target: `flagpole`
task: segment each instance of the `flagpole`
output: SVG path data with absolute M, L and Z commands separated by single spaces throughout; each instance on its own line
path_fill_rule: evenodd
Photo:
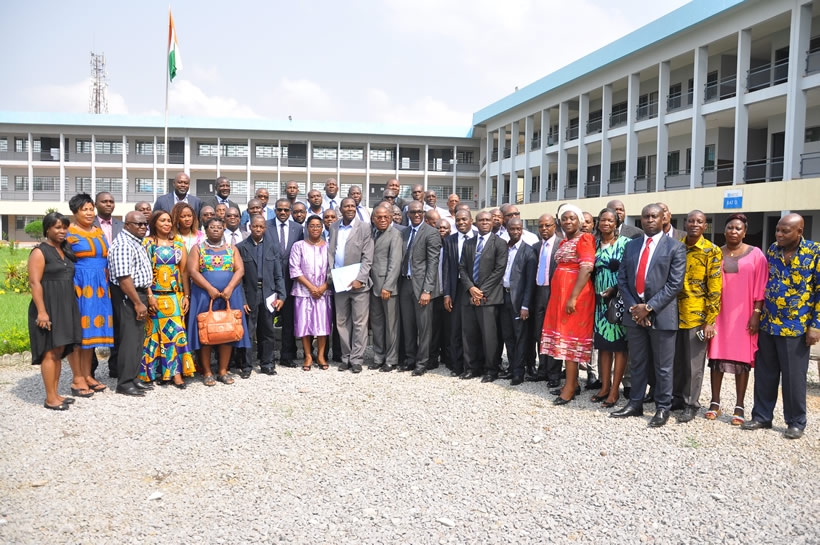
M 165 53 L 166 64 L 165 77 L 166 84 L 165 89 L 165 112 L 164 135 L 164 161 L 162 193 L 164 195 L 167 182 L 168 148 L 168 104 L 170 71 L 170 37 L 171 28 L 170 24 L 171 18 L 171 7 L 169 3 L 169 43 Z

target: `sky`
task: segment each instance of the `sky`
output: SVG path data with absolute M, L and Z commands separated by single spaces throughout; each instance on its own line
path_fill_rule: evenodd
M 238 118 L 243 117 L 324 121 L 424 124 L 469 127 L 475 111 L 685 4 L 687 0 L 493 0 L 385 0 L 374 2 L 360 0 L 295 2 L 236 0 L 230 2 L 203 0 L 171 2 L 184 68 L 170 85 L 170 115 Z M 0 1 L 0 35 L 9 49 L 0 59 L 4 84 L 0 86 L 0 109 L 10 111 L 87 113 L 90 84 L 90 51 L 106 54 L 109 114 L 161 115 L 164 111 L 168 21 L 168 3 L 151 0 L 136 2 L 79 2 L 28 0 L 26 2 Z

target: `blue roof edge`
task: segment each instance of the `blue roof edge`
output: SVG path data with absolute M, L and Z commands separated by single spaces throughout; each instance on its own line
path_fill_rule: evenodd
M 639 51 L 651 45 L 676 34 L 740 4 L 747 0 L 693 0 L 693 1 L 651 22 L 597 50 L 543 77 L 515 92 L 473 113 L 473 126 L 477 126 L 496 116 L 616 61 Z
M 244 130 L 286 132 L 300 132 L 395 136 L 408 136 L 454 138 L 473 138 L 473 128 L 439 126 L 345 122 L 299 121 L 276 120 L 261 118 L 210 118 L 204 117 L 170 116 L 168 126 L 175 129 Z M 0 112 L 0 123 L 40 125 L 73 125 L 84 126 L 164 128 L 164 116 L 149 116 L 108 114 L 29 112 Z

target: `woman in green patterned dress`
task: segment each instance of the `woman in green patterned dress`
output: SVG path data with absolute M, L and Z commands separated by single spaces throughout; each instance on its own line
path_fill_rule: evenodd
M 623 376 L 627 360 L 627 347 L 625 331 L 623 325 L 610 323 L 607 319 L 607 304 L 612 297 L 619 298 L 617 283 L 618 271 L 628 237 L 618 235 L 619 217 L 613 209 L 605 208 L 598 214 L 596 254 L 594 272 L 594 287 L 596 295 L 594 334 L 594 348 L 600 352 L 598 358 L 602 385 L 600 391 L 590 399 L 594 402 L 601 402 L 604 407 L 613 407 L 618 400 L 620 383 Z M 614 373 L 611 367 L 614 359 Z

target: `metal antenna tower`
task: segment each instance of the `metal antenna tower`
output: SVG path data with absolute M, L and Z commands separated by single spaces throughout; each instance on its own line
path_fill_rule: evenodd
M 108 113 L 107 92 L 107 74 L 105 66 L 105 58 L 104 54 L 97 54 L 90 52 L 91 81 L 89 101 L 89 113 L 101 114 L 102 113 Z

